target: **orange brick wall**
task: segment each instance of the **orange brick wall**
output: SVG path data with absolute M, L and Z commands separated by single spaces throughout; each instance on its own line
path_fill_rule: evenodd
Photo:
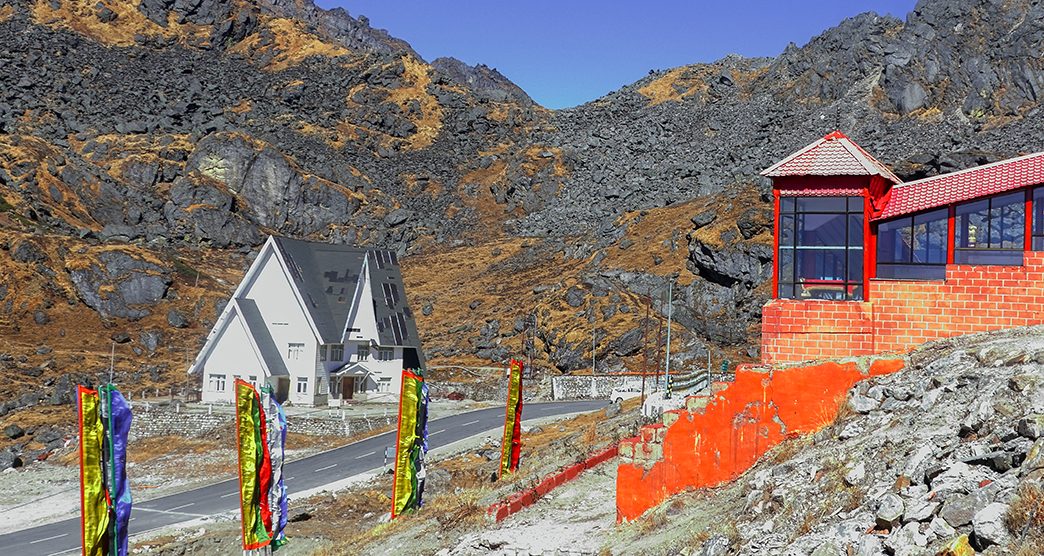
M 1044 252 L 1025 252 L 1025 266 L 978 266 L 952 265 L 947 267 L 945 281 L 872 280 L 870 286 L 868 302 L 773 300 L 763 308 L 762 333 L 762 360 L 766 363 L 779 363 L 883 353 L 903 353 L 926 341 L 971 333 L 1044 323 Z
M 855 362 L 829 362 L 813 365 L 778 369 L 738 368 L 733 383 L 716 383 L 711 397 L 687 397 L 686 407 L 700 405 L 691 402 L 703 401 L 702 407 L 668 411 L 663 414 L 664 423 L 643 426 L 638 437 L 620 441 L 621 460 L 617 472 L 617 516 L 619 521 L 634 519 L 672 495 L 689 489 L 713 486 L 733 480 L 747 470 L 765 453 L 784 439 L 814 432 L 833 422 L 852 385 L 866 378 L 898 371 L 905 365 L 902 359 L 877 359 L 862 367 Z

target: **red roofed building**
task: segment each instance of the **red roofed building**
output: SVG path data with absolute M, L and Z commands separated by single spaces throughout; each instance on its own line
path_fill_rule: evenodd
M 1044 186 L 1044 152 L 911 182 L 904 183 L 885 166 L 840 132 L 831 133 L 762 172 L 773 180 L 776 222 L 773 285 L 774 299 L 763 308 L 762 359 L 771 363 L 906 351 L 925 341 L 973 332 L 1044 323 Z

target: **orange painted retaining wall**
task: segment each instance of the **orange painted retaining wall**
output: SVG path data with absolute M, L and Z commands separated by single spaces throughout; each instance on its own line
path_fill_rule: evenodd
M 1026 251 L 1023 266 L 981 266 L 947 265 L 945 281 L 871 280 L 866 302 L 851 302 L 800 300 L 773 300 L 763 307 L 761 353 L 764 364 L 783 363 L 884 353 L 904 353 L 927 341 L 972 333 L 1044 323 L 1044 252 Z
M 499 502 L 492 504 L 487 510 L 487 515 L 498 522 L 531 505 L 557 487 L 576 478 L 582 472 L 609 460 L 617 455 L 617 446 L 610 446 L 605 449 L 594 454 L 582 461 L 562 469 L 545 477 L 536 486 L 517 493 Z
M 708 398 L 687 397 L 687 408 L 664 413 L 664 424 L 646 425 L 637 437 L 622 441 L 618 449 L 623 460 L 618 467 L 617 486 L 617 520 L 630 520 L 636 518 L 671 495 L 691 489 L 718 485 L 736 478 L 748 469 L 766 452 L 785 438 L 813 432 L 833 422 L 849 390 L 859 381 L 872 376 L 895 372 L 905 366 L 902 359 L 873 360 L 865 371 L 854 362 L 840 363 L 830 362 L 809 366 L 775 369 L 745 367 L 737 370 L 734 383 L 715 383 L 716 392 Z

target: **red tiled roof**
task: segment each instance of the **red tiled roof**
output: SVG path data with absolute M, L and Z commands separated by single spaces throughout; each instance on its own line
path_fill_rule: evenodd
M 879 162 L 839 131 L 835 131 L 791 155 L 762 172 L 761 175 L 771 177 L 800 176 L 861 176 L 880 175 L 895 184 L 902 183 L 885 165 Z
M 1009 191 L 1036 184 L 1044 183 L 1044 152 L 1043 152 L 901 184 L 892 188 L 890 200 L 884 210 L 874 220 L 885 219 Z

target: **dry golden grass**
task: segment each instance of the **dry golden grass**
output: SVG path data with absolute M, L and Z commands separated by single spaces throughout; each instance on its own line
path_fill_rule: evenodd
M 664 75 L 639 88 L 638 92 L 649 99 L 649 105 L 654 106 L 669 101 L 679 101 L 687 97 L 700 93 L 705 93 L 708 89 L 706 81 L 710 73 L 711 66 L 696 65 L 679 67 L 669 71 Z
M 193 45 L 204 45 L 208 43 L 211 32 L 211 26 L 177 23 L 175 14 L 171 13 L 165 27 L 161 26 L 150 20 L 139 10 L 137 3 L 117 0 L 103 3 L 111 10 L 117 14 L 117 18 L 106 24 L 97 18 L 95 6 L 98 2 L 94 0 L 61 0 L 58 9 L 52 8 L 50 0 L 36 0 L 32 6 L 31 11 L 33 18 L 37 23 L 59 29 L 67 29 L 89 37 L 103 44 L 111 46 L 134 46 L 136 34 L 151 37 L 159 36 L 176 39 L 184 44 Z
M 9 5 L 4 5 L 6 6 L 0 7 L 0 22 L 6 21 L 6 20 L 11 18 L 14 14 L 14 10 L 13 6 Z
M 411 102 L 416 101 L 420 104 L 420 116 L 410 118 L 417 128 L 416 132 L 407 140 L 407 150 L 418 150 L 426 148 L 432 144 L 440 131 L 443 123 L 443 112 L 434 95 L 427 91 L 431 81 L 431 67 L 410 55 L 403 55 L 402 60 L 405 69 L 404 78 L 408 85 L 404 87 L 388 90 L 388 100 L 397 103 L 404 113 L 409 114 L 409 106 Z
M 299 64 L 306 59 L 317 56 L 331 58 L 348 55 L 351 51 L 342 46 L 326 40 L 306 31 L 299 22 L 285 18 L 262 17 L 259 29 L 232 47 L 230 51 L 252 58 L 272 48 L 276 53 L 265 68 L 270 71 L 282 71 Z M 275 40 L 273 45 L 261 48 L 261 28 L 269 29 Z
M 1005 516 L 1005 524 L 1008 529 L 1015 537 L 1022 538 L 1028 536 L 1039 539 L 1044 540 L 1044 489 L 1038 484 L 1026 482 L 1020 485 L 1016 491 L 1016 496 L 1012 501 Z

